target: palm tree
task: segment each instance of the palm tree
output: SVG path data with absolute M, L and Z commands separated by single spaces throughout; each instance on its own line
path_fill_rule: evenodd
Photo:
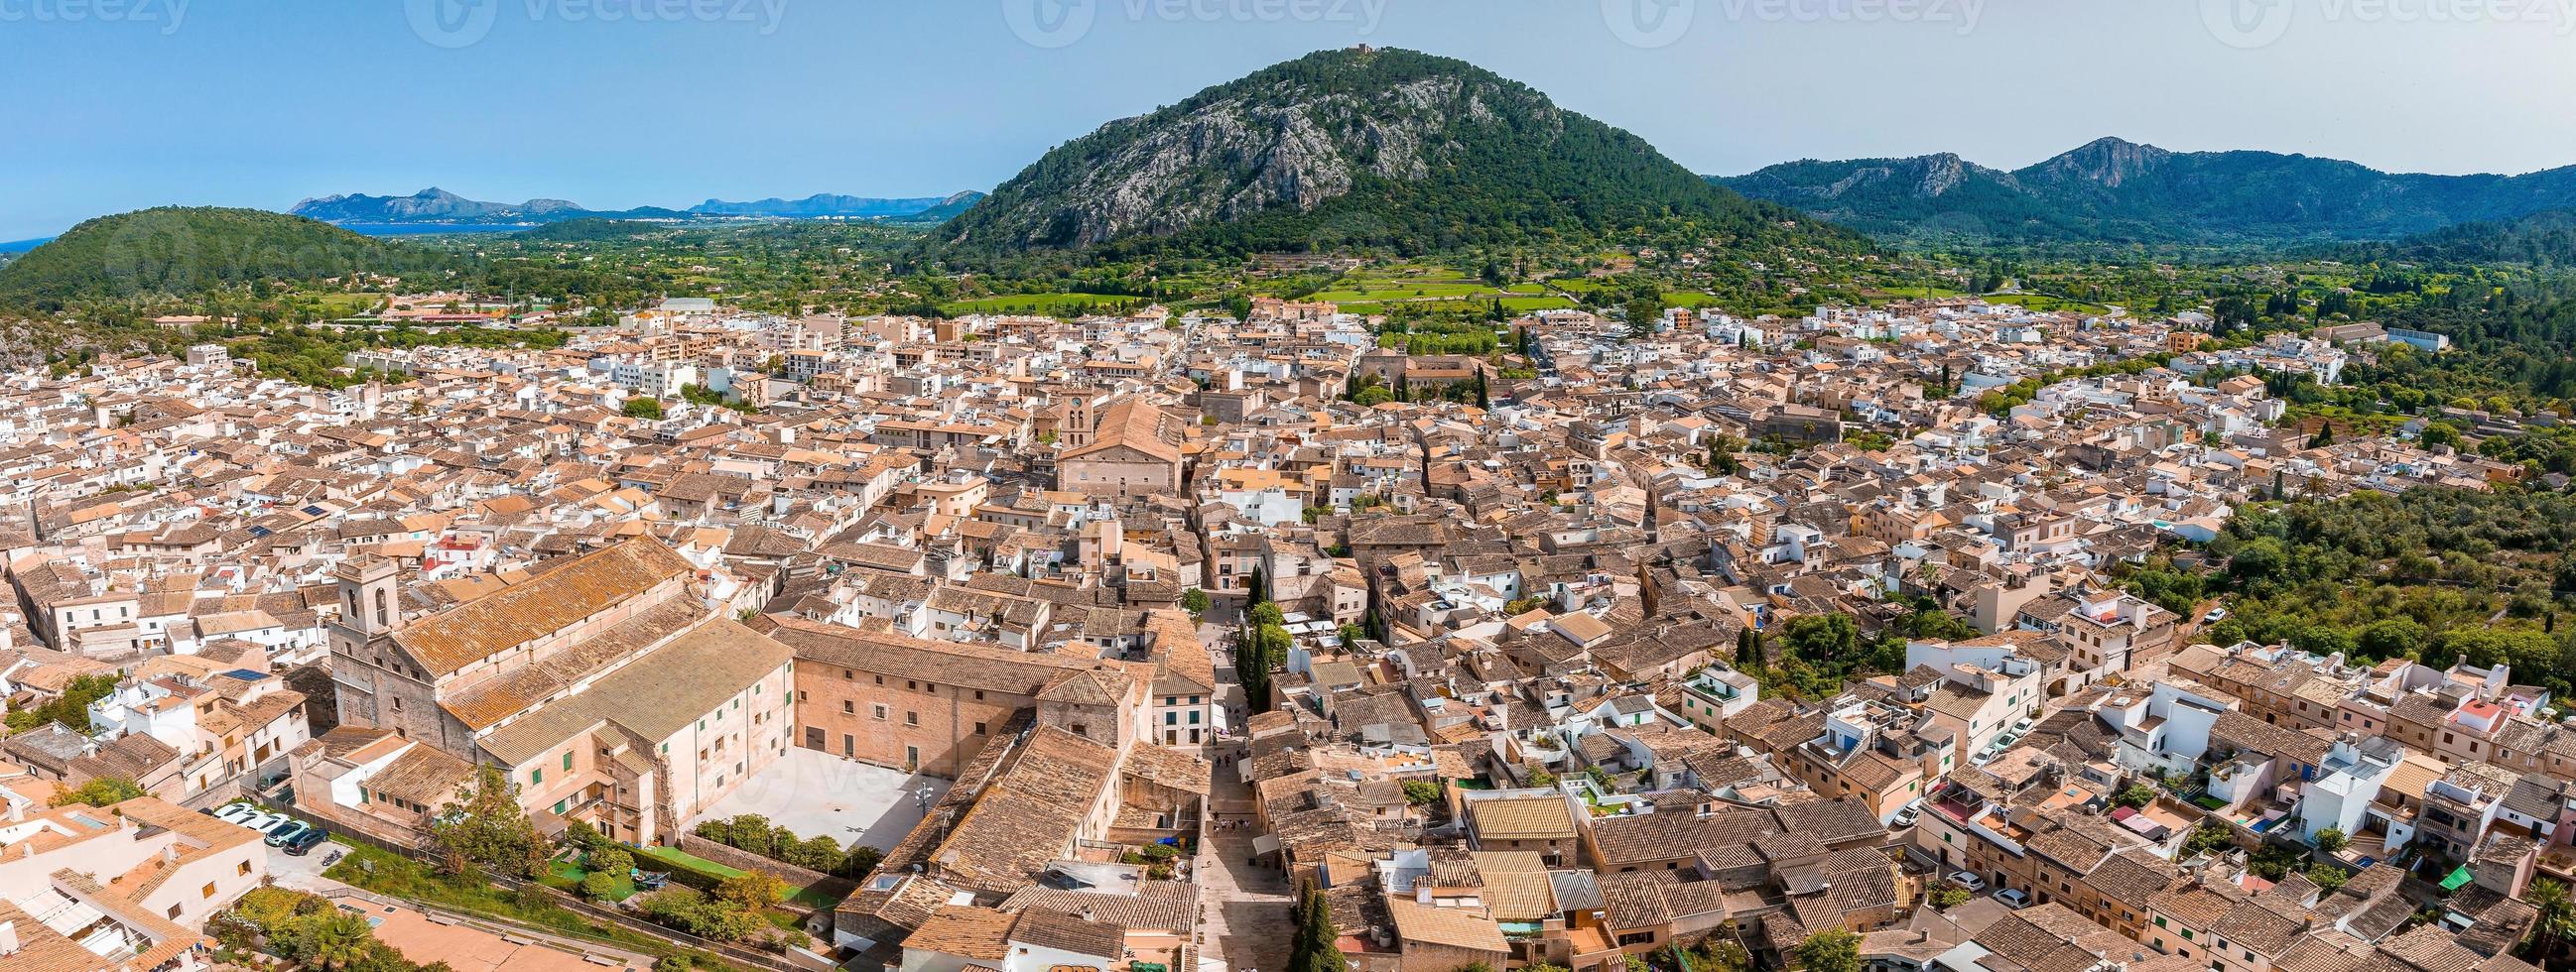
M 310 924 L 302 930 L 302 960 L 325 969 L 345 969 L 365 959 L 375 945 L 371 928 L 361 916 L 335 910 L 308 918 Z
M 2564 883 L 2546 878 L 2538 878 L 2527 887 L 2524 900 L 2538 909 L 2538 916 L 2525 943 L 2525 958 L 2536 964 L 2548 965 L 2570 940 L 2576 940 L 2576 901 L 2571 901 L 2568 886 Z

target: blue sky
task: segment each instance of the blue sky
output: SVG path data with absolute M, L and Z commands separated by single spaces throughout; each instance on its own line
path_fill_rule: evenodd
M 2105 134 L 2183 149 L 2258 148 L 2342 157 L 2397 171 L 2518 172 L 2576 163 L 2564 98 L 2576 84 L 2576 0 L 1846 0 L 395 0 L 0 0 L 0 241 L 51 234 L 85 217 L 164 203 L 285 208 L 305 196 L 342 192 L 408 193 L 434 184 L 480 200 L 562 197 L 599 209 L 832 192 L 909 197 L 993 186 L 1058 142 L 1276 61 L 1352 43 L 1413 47 L 1467 59 L 1547 91 L 1567 106 L 1638 132 L 1696 171 L 1734 175 L 1779 160 L 1957 151 L 1986 165 L 2021 166 Z

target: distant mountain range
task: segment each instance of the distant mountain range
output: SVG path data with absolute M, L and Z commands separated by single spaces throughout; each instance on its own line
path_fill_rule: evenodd
M 2395 240 L 2469 222 L 2504 222 L 2544 210 L 2576 207 L 2576 165 L 2522 176 L 2391 174 L 2346 161 L 2255 151 L 2179 152 L 2107 137 L 2024 169 L 2005 171 L 1978 166 L 1952 153 L 1909 158 L 1790 162 L 1714 182 L 1753 198 L 1790 206 L 1886 240 L 1905 242 L 2264 244 Z
M 1362 48 L 1315 53 L 1206 90 L 1147 115 L 1119 120 L 1055 149 L 937 231 L 932 247 L 939 258 L 965 264 L 1042 251 L 1084 251 L 1113 257 L 1151 252 L 1214 256 L 1375 248 L 1422 253 L 1547 241 L 1575 247 L 1650 232 L 1691 240 L 1724 238 L 1752 247 L 1784 243 L 1859 247 L 1858 237 L 1707 183 L 1632 134 L 1556 105 L 1542 92 L 1467 63 L 1408 50 Z
M 960 193 L 944 197 L 892 199 L 820 194 L 799 200 L 770 199 L 753 202 L 728 202 L 711 199 L 687 210 L 647 207 L 616 211 L 591 210 L 566 200 L 536 199 L 516 204 L 475 201 L 434 187 L 409 196 L 336 195 L 304 200 L 289 210 L 290 214 L 340 225 L 493 225 L 544 224 L 576 219 L 677 220 L 735 218 L 808 218 L 903 219 L 951 206 L 961 209 L 982 197 L 982 193 Z

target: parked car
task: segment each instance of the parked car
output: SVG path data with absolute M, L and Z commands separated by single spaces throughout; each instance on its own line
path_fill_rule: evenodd
M 272 847 L 283 847 L 290 841 L 315 828 L 304 822 L 290 819 L 285 823 L 270 831 L 265 843 Z
M 256 805 L 243 801 L 236 801 L 218 808 L 214 813 L 215 818 L 230 823 L 241 824 L 260 812 Z
M 281 815 L 255 809 L 230 821 L 238 825 L 264 834 L 285 818 Z
M 1950 873 L 1947 877 L 1948 882 L 1973 893 L 1983 891 L 1986 885 L 1980 876 L 1971 871 L 1963 870 Z
M 330 833 L 325 829 L 317 827 L 309 827 L 305 830 L 281 845 L 287 854 L 294 856 L 303 856 L 315 847 L 324 843 L 329 839 Z
M 1992 898 L 2011 909 L 2018 910 L 2028 907 L 2030 903 L 2029 897 L 2022 891 L 2010 888 L 1996 891 Z
M 1899 811 L 1892 820 L 1895 827 L 1902 828 L 1914 826 L 1919 819 L 1923 801 L 1917 800 L 1908 804 Z
M 2213 608 L 2202 617 L 2202 624 L 2215 624 L 2224 620 L 2229 616 L 2229 610 L 2222 606 Z

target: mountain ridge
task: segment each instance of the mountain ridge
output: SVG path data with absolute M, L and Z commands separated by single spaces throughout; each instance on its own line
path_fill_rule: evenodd
M 1049 152 L 938 231 L 937 255 L 970 261 L 1019 254 L 1079 251 L 1112 256 L 1149 251 L 1234 255 L 1378 247 L 1410 252 L 1605 235 L 1645 227 L 1685 228 L 1710 237 L 1805 236 L 1858 243 L 1830 227 L 1791 228 L 1799 216 L 1707 183 L 1632 134 L 1558 106 L 1542 92 L 1465 62 L 1402 49 L 1356 48 L 1310 54 L 1201 91 L 1149 114 L 1114 120 Z
M 328 195 L 301 200 L 286 213 L 340 225 L 410 225 L 541 224 L 575 219 L 680 220 L 699 218 L 897 218 L 913 216 L 952 203 L 972 192 L 939 197 L 881 198 L 822 193 L 796 200 L 773 198 L 749 202 L 730 202 L 711 198 L 687 210 L 651 207 L 611 211 L 594 210 L 561 199 L 533 199 L 519 204 L 476 201 L 433 186 L 409 196 L 379 196 L 360 193 Z
M 2014 171 L 1979 166 L 1951 153 L 1895 158 L 1794 161 L 1712 181 L 1754 198 L 1793 207 L 1886 240 L 2009 243 L 2074 242 L 2219 244 L 2351 242 L 2400 239 L 2467 222 L 2509 220 L 2532 212 L 2576 206 L 2576 165 L 2513 176 L 2389 173 L 2344 160 L 2252 150 L 2183 152 L 2106 137 Z

